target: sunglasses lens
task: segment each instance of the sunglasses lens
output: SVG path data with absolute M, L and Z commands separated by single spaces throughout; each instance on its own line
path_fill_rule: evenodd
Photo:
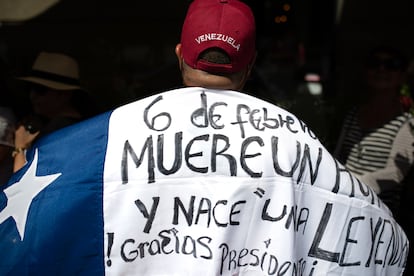
M 401 69 L 401 64 L 398 60 L 394 59 L 389 59 L 384 61 L 384 67 L 388 70 L 396 71 Z
M 41 95 L 47 94 L 46 93 L 48 89 L 47 88 L 47 87 L 39 85 L 34 85 L 31 87 L 31 91 L 36 94 Z
M 381 67 L 389 71 L 397 71 L 401 70 L 401 63 L 399 60 L 392 58 L 381 58 L 376 57 L 369 59 L 367 63 L 367 67 L 371 69 L 378 69 Z

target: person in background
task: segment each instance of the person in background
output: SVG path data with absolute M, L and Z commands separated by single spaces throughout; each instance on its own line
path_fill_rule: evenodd
M 13 159 L 14 139 L 14 135 L 16 124 L 16 117 L 14 111 L 10 107 L 6 107 L 2 106 L 0 109 L 0 186 L 6 184 L 13 172 Z
M 61 128 L 68 126 L 90 117 L 99 113 L 98 106 L 89 93 L 80 86 L 79 66 L 77 61 L 73 58 L 65 54 L 52 52 L 40 52 L 37 57 L 28 76 L 17 78 L 28 84 L 32 111 L 20 123 L 16 130 L 15 139 L 14 171 L 19 170 L 26 162 L 24 152 L 30 147 L 34 140 Z
M 402 186 L 402 182 L 412 166 L 414 159 L 414 138 L 413 133 L 414 121 L 411 113 L 412 101 L 407 93 L 406 78 L 408 60 L 401 52 L 392 47 L 382 45 L 372 49 L 368 54 L 365 63 L 365 84 L 362 101 L 359 105 L 349 110 L 344 119 L 342 129 L 336 147 L 334 155 L 352 172 L 362 181 L 371 186 L 397 217 L 400 207 Z

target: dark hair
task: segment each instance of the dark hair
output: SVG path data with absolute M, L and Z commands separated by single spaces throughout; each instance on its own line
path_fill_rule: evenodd
M 230 64 L 231 60 L 228 54 L 223 50 L 219 48 L 215 47 L 214 48 L 210 48 L 205 50 L 200 54 L 198 59 L 200 60 L 204 60 L 212 63 L 219 64 Z

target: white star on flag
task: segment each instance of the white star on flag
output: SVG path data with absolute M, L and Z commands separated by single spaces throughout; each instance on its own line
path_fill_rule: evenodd
M 4 222 L 7 218 L 11 217 L 15 220 L 17 229 L 22 240 L 23 240 L 28 212 L 33 199 L 38 194 L 45 188 L 58 178 L 61 174 L 61 173 L 43 176 L 36 176 L 37 165 L 38 161 L 38 152 L 36 149 L 34 158 L 32 163 L 21 179 L 16 183 L 5 189 L 4 192 L 8 200 L 7 205 L 0 213 L 0 224 Z

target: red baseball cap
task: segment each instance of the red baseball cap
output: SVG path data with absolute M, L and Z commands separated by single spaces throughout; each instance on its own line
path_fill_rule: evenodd
M 253 60 L 256 51 L 255 46 L 256 33 L 254 16 L 250 8 L 245 4 L 237 0 L 194 0 L 189 7 L 182 29 L 181 40 L 183 58 L 186 64 L 193 68 L 213 73 L 232 73 L 242 71 Z M 199 59 L 200 54 L 205 50 L 210 48 L 218 48 L 226 52 L 229 56 L 231 60 L 231 64 L 218 64 Z

